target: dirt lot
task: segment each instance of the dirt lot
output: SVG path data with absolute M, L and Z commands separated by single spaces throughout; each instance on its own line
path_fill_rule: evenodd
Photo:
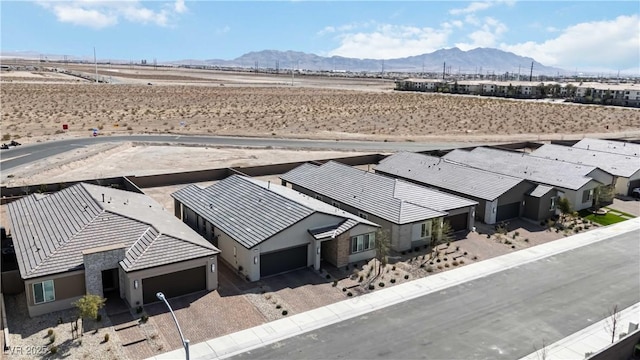
M 2 133 L 4 140 L 18 138 L 25 142 L 35 141 L 43 136 L 54 137 L 62 132 L 62 124 L 69 124 L 69 135 L 86 136 L 90 128 L 99 128 L 103 134 L 119 133 L 167 133 L 269 136 L 336 139 L 347 138 L 427 141 L 436 138 L 491 140 L 566 138 L 580 138 L 590 133 L 605 136 L 640 136 L 640 118 L 636 109 L 554 103 L 539 101 L 522 101 L 393 91 L 393 82 L 388 80 L 301 77 L 293 87 L 285 75 L 183 71 L 183 70 L 155 70 L 101 69 L 103 74 L 117 80 L 117 84 L 98 84 L 70 81 L 67 75 L 38 72 L 4 72 L 0 74 L 2 105 Z M 153 86 L 145 85 L 152 80 Z

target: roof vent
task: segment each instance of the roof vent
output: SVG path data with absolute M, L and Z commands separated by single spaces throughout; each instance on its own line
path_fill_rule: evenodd
M 105 200 L 105 196 L 103 192 L 102 194 L 102 201 L 104 204 Z

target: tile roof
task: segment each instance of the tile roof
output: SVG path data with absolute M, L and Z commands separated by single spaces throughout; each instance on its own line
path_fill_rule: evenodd
M 519 184 L 525 179 L 508 176 L 445 161 L 441 158 L 410 152 L 399 152 L 384 159 L 375 168 L 375 172 L 381 172 L 429 185 L 486 200 L 492 201 Z
M 22 278 L 26 279 L 75 270 L 83 269 L 82 251 L 98 247 L 116 244 L 123 244 L 129 248 L 121 264 L 126 272 L 217 254 L 218 250 L 192 230 L 150 198 L 144 195 L 90 184 L 80 183 L 49 195 L 32 194 L 9 204 L 8 209 L 16 253 Z M 153 257 L 152 254 L 170 251 L 174 254 L 169 257 Z M 138 241 L 144 235 L 154 237 L 145 242 Z M 183 252 L 174 252 L 179 247 Z
M 542 185 L 538 185 L 527 195 L 534 197 L 538 197 L 538 198 L 543 196 L 554 189 L 553 187 Z
M 317 212 L 328 214 L 336 217 L 336 222 L 341 223 L 346 219 L 351 219 L 358 223 L 362 223 L 377 226 L 376 224 L 290 189 L 282 186 L 237 175 L 233 175 L 204 189 L 194 185 L 186 187 L 173 193 L 173 197 L 197 213 L 247 248 L 251 248 L 268 239 L 274 235 Z
M 579 165 L 532 156 L 528 154 L 481 147 L 468 151 L 456 149 L 442 157 L 446 160 L 472 167 L 510 176 L 519 177 L 535 182 L 573 190 L 577 190 L 592 180 L 588 175 L 597 168 L 592 166 Z
M 596 151 L 612 153 L 636 157 L 640 157 L 640 144 L 620 141 L 606 140 L 591 138 L 585 138 L 573 145 L 573 147 Z
M 355 220 L 351 219 L 347 219 L 341 223 L 314 229 L 309 229 L 309 233 L 317 240 L 323 239 L 334 238 L 344 233 L 352 228 L 359 223 Z
M 626 177 L 630 177 L 640 170 L 640 158 L 631 156 L 572 147 L 550 144 L 545 144 L 531 153 L 531 155 L 544 158 L 567 162 L 577 164 L 595 166 L 615 176 Z
M 473 206 L 478 203 L 476 202 L 414 184 L 361 170 L 332 161 L 330 161 L 320 166 L 316 166 L 309 164 L 304 164 L 281 176 L 283 180 L 302 187 L 321 195 L 391 222 L 398 224 L 410 223 L 445 216 L 449 210 Z

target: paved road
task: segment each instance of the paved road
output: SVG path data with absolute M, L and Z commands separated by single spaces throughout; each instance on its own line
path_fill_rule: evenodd
M 3 171 L 19 166 L 27 164 L 68 151 L 101 143 L 138 141 L 145 142 L 184 144 L 203 144 L 215 146 L 267 147 L 297 149 L 316 149 L 368 151 L 382 151 L 386 152 L 402 150 L 411 151 L 419 151 L 460 147 L 474 145 L 467 142 L 433 142 L 428 143 L 406 142 L 381 142 L 359 141 L 305 140 L 269 138 L 231 137 L 213 136 L 209 137 L 197 136 L 153 135 L 128 135 L 126 136 L 104 136 L 69 139 L 25 145 L 1 151 L 2 160 L 0 164 Z
M 420 359 L 516 359 L 530 354 L 543 339 L 548 345 L 605 318 L 609 308 L 616 303 L 622 309 L 640 301 L 640 259 L 638 252 L 640 240 L 636 231 L 524 265 L 371 313 L 239 355 L 234 359 Z

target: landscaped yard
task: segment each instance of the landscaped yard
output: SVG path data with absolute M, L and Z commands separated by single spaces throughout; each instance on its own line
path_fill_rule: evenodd
M 613 224 L 624 221 L 631 218 L 634 218 L 635 216 L 617 210 L 605 209 L 608 211 L 604 214 L 596 214 L 586 209 L 579 211 L 579 215 L 584 219 L 605 226 Z

